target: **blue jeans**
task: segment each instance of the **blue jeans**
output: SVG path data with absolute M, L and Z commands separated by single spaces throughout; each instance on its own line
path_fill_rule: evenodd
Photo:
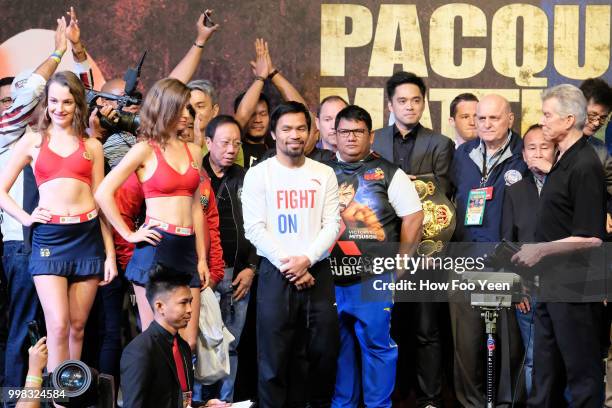
M 533 350 L 535 331 L 534 316 L 534 312 L 536 305 L 536 297 L 530 299 L 530 311 L 526 313 L 522 313 L 519 309 L 516 309 L 516 316 L 521 334 L 526 355 L 525 359 L 524 370 L 525 374 L 527 397 L 530 393 L 532 388 L 533 354 Z
M 233 268 L 226 268 L 224 272 L 224 278 L 217 286 L 215 290 L 216 294 L 219 298 L 221 314 L 225 325 L 235 339 L 229 346 L 230 370 L 229 376 L 215 384 L 209 385 L 202 385 L 201 396 L 198 392 L 194 393 L 195 397 L 199 400 L 205 401 L 213 398 L 218 398 L 224 401 L 232 402 L 238 362 L 237 349 L 242 331 L 246 320 L 247 310 L 250 294 L 248 294 L 243 298 L 238 301 L 234 301 L 232 297 L 233 293 L 232 282 L 234 278 Z
M 39 313 L 40 304 L 31 275 L 28 270 L 30 252 L 25 252 L 23 241 L 5 241 L 4 246 L 4 252 L 2 260 L 8 287 L 9 301 L 9 332 L 6 351 L 5 382 L 5 387 L 23 387 L 28 367 L 28 349 L 30 345 L 27 327 L 28 322 L 37 319 L 42 332 L 44 321 Z

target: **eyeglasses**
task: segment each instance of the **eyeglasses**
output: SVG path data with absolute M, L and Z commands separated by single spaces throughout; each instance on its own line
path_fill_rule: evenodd
M 11 97 L 6 97 L 1 99 L 0 98 L 0 103 L 3 104 L 11 104 L 13 101 Z
M 336 134 L 342 138 L 344 139 L 348 138 L 351 133 L 357 138 L 361 138 L 365 136 L 369 132 L 365 129 L 337 129 Z
M 601 124 L 605 124 L 607 122 L 609 115 L 600 115 L 593 113 L 589 113 L 588 112 L 587 117 L 588 122 L 593 123 L 597 122 L 597 123 Z

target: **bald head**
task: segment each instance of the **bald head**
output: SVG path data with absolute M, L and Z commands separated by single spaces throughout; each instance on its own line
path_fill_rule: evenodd
M 501 147 L 507 138 L 509 130 L 513 126 L 514 117 L 509 103 L 504 97 L 495 94 L 491 94 L 482 98 L 477 105 L 477 121 L 478 135 L 483 141 L 488 149 L 495 149 Z
M 126 83 L 123 79 L 119 78 L 114 78 L 105 82 L 101 90 L 102 92 L 120 96 L 124 94 L 125 87 Z

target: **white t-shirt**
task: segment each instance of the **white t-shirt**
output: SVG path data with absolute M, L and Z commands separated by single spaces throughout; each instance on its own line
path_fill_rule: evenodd
M 245 177 L 242 193 L 243 213 L 246 238 L 257 248 L 257 253 L 266 258 L 280 270 L 281 264 L 280 259 L 290 256 L 307 255 L 312 265 L 326 257 L 329 249 L 333 244 L 339 231 L 340 221 L 337 179 L 334 172 L 330 167 L 307 158 L 300 168 L 289 168 L 282 165 L 275 156 L 249 169 Z

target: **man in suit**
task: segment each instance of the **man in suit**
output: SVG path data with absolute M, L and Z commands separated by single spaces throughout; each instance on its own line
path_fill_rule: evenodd
M 423 80 L 414 74 L 402 71 L 396 73 L 387 81 L 386 88 L 389 109 L 396 118 L 395 124 L 376 131 L 372 149 L 384 158 L 397 165 L 413 179 L 420 175 L 433 175 L 438 186 L 446 196 L 450 194 L 450 184 L 449 171 L 454 151 L 454 144 L 451 139 L 422 126 L 420 120 L 425 109 L 426 86 Z M 416 302 L 414 303 L 398 303 L 393 311 L 392 333 L 399 346 L 399 359 L 397 388 L 405 390 L 404 378 L 410 377 L 406 372 L 411 337 L 416 335 L 417 343 L 416 352 L 417 402 L 418 408 L 441 406 L 442 350 L 440 339 L 439 316 L 439 304 L 432 302 Z M 407 324 L 406 319 L 410 319 L 412 324 Z
M 530 171 L 523 179 L 508 187 L 504 196 L 504 200 L 502 216 L 502 237 L 511 242 L 525 243 L 535 241 L 537 218 L 534 208 L 538 207 L 539 198 L 546 176 L 555 160 L 556 147 L 553 143 L 545 139 L 541 125 L 535 124 L 528 129 L 523 138 L 523 159 L 527 164 Z M 516 316 L 526 352 L 525 363 L 525 375 L 527 396 L 531 392 L 533 363 L 534 318 L 535 298 L 525 298 L 516 306 Z
M 168 408 L 182 408 L 191 404 L 191 395 L 194 377 L 190 346 L 179 334 L 179 330 L 186 327 L 191 317 L 191 306 L 192 296 L 189 288 L 190 276 L 181 274 L 160 265 L 151 275 L 146 288 L 146 296 L 154 312 L 154 319 L 149 328 L 134 339 L 124 350 L 121 359 L 121 387 L 123 394 L 123 406 L 127 408 L 149 407 Z M 212 401 L 207 406 L 215 406 L 216 401 Z
M 388 99 L 388 107 L 395 117 L 395 123 L 391 125 L 376 131 L 372 149 L 388 160 L 401 167 L 408 175 L 415 176 L 426 174 L 433 174 L 439 187 L 448 195 L 450 191 L 450 181 L 449 172 L 454 150 L 454 145 L 451 139 L 421 125 L 420 120 L 425 109 L 426 86 L 423 80 L 414 74 L 402 71 L 396 73 L 387 81 L 386 88 Z

